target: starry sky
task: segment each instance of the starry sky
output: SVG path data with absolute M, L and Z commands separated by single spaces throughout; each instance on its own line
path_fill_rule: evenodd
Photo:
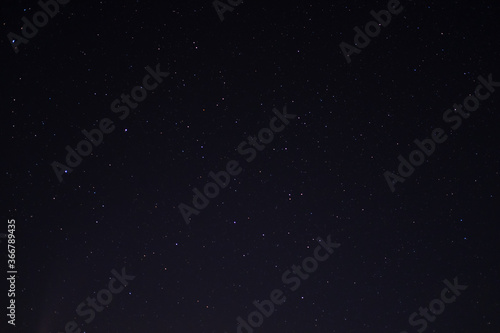
M 388 1 L 243 1 L 219 1 L 222 21 L 212 1 L 68 1 L 25 43 L 15 42 L 12 33 L 22 37 L 23 16 L 30 22 L 41 7 L 35 0 L 1 2 L 3 131 L 2 226 L 0 230 L 4 278 L 7 274 L 7 220 L 16 219 L 16 327 L 7 324 L 7 280 L 2 285 L 2 332 L 59 333 L 151 332 L 250 333 L 248 328 L 238 328 L 238 316 L 247 322 L 257 303 L 271 299 L 272 290 L 282 290 L 285 298 L 252 332 L 331 333 L 392 332 L 396 333 L 433 332 L 487 333 L 500 331 L 499 244 L 499 180 L 500 98 L 498 57 L 499 5 L 493 1 L 400 1 L 401 13 L 391 15 L 391 19 L 370 42 L 347 60 L 340 46 L 343 42 L 356 47 L 354 27 L 362 29 L 375 18 L 369 13 L 388 9 Z M 407 161 L 418 140 L 430 139 L 437 127 L 448 137 L 402 182 L 387 181 L 386 174 L 398 175 L 399 155 Z M 98 129 L 103 118 L 112 121 L 113 131 L 102 134 L 102 141 L 75 167 L 63 166 L 60 180 L 53 168 L 54 161 L 66 166 L 67 145 L 75 149 L 87 130 Z M 229 161 L 236 161 L 242 171 L 229 175 L 207 206 L 185 219 L 178 205 L 184 204 L 194 211 L 193 188 L 202 192 L 212 173 L 226 170 Z M 328 237 L 339 246 L 293 291 L 281 276 L 325 245 Z M 441 290 L 456 279 L 467 288 L 430 321 L 420 314 L 412 325 L 408 318 L 440 297 Z M 460 118 L 457 107 L 482 84 L 481 95 L 489 94 L 456 130 L 442 118 L 446 111 Z M 158 83 L 124 119 L 110 105 L 134 89 Z M 122 285 L 109 303 L 81 315 L 75 310 L 88 299 L 105 296 Z M 248 143 L 272 123 L 283 127 L 266 145 Z M 243 148 L 254 150 L 255 158 L 250 161 Z

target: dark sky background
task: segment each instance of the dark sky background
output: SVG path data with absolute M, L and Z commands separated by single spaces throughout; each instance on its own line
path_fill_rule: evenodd
M 20 34 L 23 15 L 30 19 L 41 8 L 34 0 L 1 2 L 2 112 L 3 173 L 1 233 L 7 233 L 7 219 L 16 220 L 16 327 L 7 324 L 7 282 L 2 283 L 2 332 L 63 333 L 67 322 L 75 320 L 83 332 L 175 332 L 220 333 L 237 331 L 236 318 L 254 311 L 253 301 L 268 299 L 273 288 L 285 291 L 286 300 L 255 332 L 327 333 L 419 332 L 407 322 L 411 314 L 441 295 L 445 279 L 469 286 L 424 331 L 480 333 L 500 332 L 499 245 L 499 87 L 455 132 L 442 119 L 443 112 L 473 93 L 480 75 L 500 81 L 498 35 L 499 4 L 491 0 L 457 1 L 400 1 L 404 9 L 348 64 L 339 47 L 340 42 L 354 44 L 354 28 L 373 20 L 369 11 L 387 9 L 387 1 L 244 1 L 221 21 L 210 1 L 70 1 L 16 54 L 6 36 L 11 32 Z M 100 118 L 113 119 L 116 129 L 60 183 L 51 168 L 52 161 L 64 163 L 66 144 L 74 148 L 84 137 L 81 130 L 96 128 Z M 200 189 L 208 182 L 208 172 L 223 170 L 230 159 L 241 161 L 242 170 L 187 226 L 177 207 L 180 203 L 191 204 L 194 186 Z M 383 175 L 385 171 L 397 172 L 399 154 L 406 158 L 416 147 L 412 140 L 428 138 L 435 127 L 444 128 L 448 137 L 404 183 L 398 183 L 393 194 Z M 142 82 L 147 66 L 157 66 L 171 74 L 123 121 L 109 109 L 112 101 Z M 294 293 L 281 280 L 282 273 L 313 253 L 317 236 L 342 244 Z M 80 303 L 108 285 L 112 270 L 124 269 L 136 278 L 87 324 L 74 311 Z M 236 150 L 240 143 L 269 125 L 274 109 L 283 110 L 298 116 L 249 164 Z M 7 241 L 0 238 L 4 273 L 7 278 Z

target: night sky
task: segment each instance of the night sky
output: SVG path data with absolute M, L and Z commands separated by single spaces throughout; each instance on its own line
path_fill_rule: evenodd
M 499 4 L 491 0 L 449 1 L 214 1 L 98 1 L 10 0 L 1 2 L 2 112 L 3 171 L 0 240 L 3 279 L 1 332 L 58 333 L 162 332 L 209 333 L 345 333 L 500 332 L 499 210 L 500 206 L 500 133 Z M 15 303 L 15 320 L 8 316 L 12 299 Z

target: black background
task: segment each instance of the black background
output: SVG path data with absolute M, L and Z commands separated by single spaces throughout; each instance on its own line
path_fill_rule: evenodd
M 370 10 L 386 9 L 387 2 L 334 1 L 246 1 L 220 20 L 210 1 L 72 1 L 15 54 L 6 36 L 10 31 L 19 34 L 24 14 L 30 19 L 39 8 L 35 1 L 5 1 L 1 3 L 2 109 L 3 174 L 2 201 L 4 225 L 0 232 L 7 232 L 7 219 L 16 219 L 16 325 L 15 332 L 63 332 L 66 322 L 78 319 L 75 310 L 79 303 L 106 287 L 113 268 L 137 276 L 91 323 L 83 326 L 85 332 L 236 332 L 236 316 L 246 317 L 255 309 L 251 302 L 266 299 L 274 288 L 285 290 L 280 274 L 312 254 L 318 235 L 342 244 L 295 293 L 287 291 L 287 301 L 255 332 L 418 332 L 407 323 L 409 315 L 439 296 L 445 279 L 468 285 L 468 289 L 427 327 L 427 332 L 499 332 L 498 208 L 499 204 L 499 89 L 453 133 L 441 118 L 444 111 L 474 92 L 479 74 L 500 81 L 498 66 L 498 5 L 491 1 L 401 1 L 404 8 L 348 65 L 338 45 L 343 41 L 353 45 L 354 29 L 371 21 Z M 243 160 L 236 151 L 238 144 L 268 125 L 274 107 L 298 115 L 251 163 L 242 163 L 243 171 L 187 226 L 177 208 L 179 203 L 191 204 L 192 188 L 204 186 L 209 172 L 222 170 L 229 159 Z M 100 118 L 112 118 L 117 128 L 60 184 L 50 165 L 54 161 L 64 162 L 66 144 L 74 147 L 83 137 L 81 130 L 95 128 Z M 407 157 L 415 147 L 413 140 L 427 138 L 436 126 L 445 129 L 450 137 L 392 194 L 382 173 L 397 170 L 399 154 Z M 122 122 L 108 108 L 112 101 L 142 82 L 146 67 L 158 65 L 172 74 Z M 3 313 L 9 300 L 2 296 Z

